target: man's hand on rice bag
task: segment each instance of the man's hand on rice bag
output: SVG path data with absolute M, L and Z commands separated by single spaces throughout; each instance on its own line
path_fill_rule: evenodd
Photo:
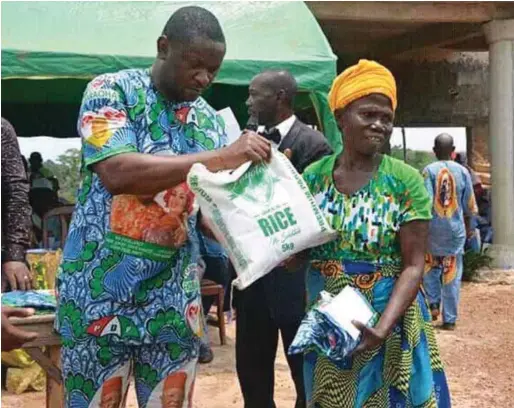
M 294 271 L 299 269 L 302 265 L 308 261 L 310 250 L 308 249 L 303 251 L 288 258 L 280 264 L 279 263 L 279 267 L 283 267 L 287 269 L 289 271 Z
M 362 334 L 361 340 L 359 344 L 352 353 L 364 352 L 365 351 L 374 349 L 380 346 L 385 341 L 387 337 L 387 333 L 382 331 L 377 328 L 370 328 L 358 321 L 354 320 L 353 319 L 352 323 Z
M 256 162 L 267 161 L 271 160 L 271 145 L 269 141 L 263 137 L 252 131 L 245 130 L 241 136 L 231 145 L 219 151 L 219 156 L 224 166 L 227 170 L 236 168 L 248 161 Z
M 293 153 L 291 149 L 284 149 L 286 150 L 282 153 L 290 160 L 291 160 Z

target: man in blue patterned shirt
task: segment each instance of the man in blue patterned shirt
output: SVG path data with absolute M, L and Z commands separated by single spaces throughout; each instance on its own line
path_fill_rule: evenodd
M 440 134 L 435 140 L 434 152 L 438 161 L 427 166 L 423 172 L 425 184 L 433 202 L 432 218 L 429 233 L 429 253 L 426 257 L 426 273 L 424 279 L 424 286 L 434 321 L 438 318 L 442 299 L 443 323 L 443 329 L 454 330 L 457 318 L 460 289 L 463 270 L 463 256 L 466 239 L 473 233 L 471 226 L 471 217 L 477 214 L 477 208 L 470 174 L 466 168 L 450 159 L 455 149 L 453 139 L 449 134 Z
M 249 160 L 258 161 L 270 159 L 270 144 L 255 133 L 245 132 L 231 147 L 225 147 L 226 137 L 223 121 L 199 94 L 213 82 L 223 60 L 226 49 L 223 32 L 215 16 L 201 7 L 183 7 L 172 15 L 157 42 L 157 57 L 151 69 L 122 71 L 97 77 L 88 85 L 84 94 L 78 121 L 78 130 L 82 140 L 82 180 L 57 282 L 59 304 L 55 326 L 62 336 L 62 362 L 67 408 L 118 406 L 126 393 L 130 376 L 134 374 L 139 405 L 150 408 L 163 406 L 190 407 L 198 355 L 199 338 L 202 334 L 202 311 L 197 268 L 199 252 L 196 225 L 199 216 L 193 195 L 184 181 L 193 163 L 202 163 L 212 171 L 234 168 Z

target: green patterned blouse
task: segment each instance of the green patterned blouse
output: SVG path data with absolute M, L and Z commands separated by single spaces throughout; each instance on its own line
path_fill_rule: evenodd
M 324 158 L 305 169 L 303 176 L 318 204 L 332 227 L 340 233 L 339 239 L 313 249 L 311 253 L 311 260 L 330 260 L 339 259 L 377 263 L 381 265 L 401 264 L 400 246 L 398 233 L 401 225 L 414 220 L 431 220 L 431 202 L 422 177 L 417 170 L 401 161 L 384 155 L 378 170 L 369 182 L 357 191 L 350 195 L 343 194 L 336 189 L 333 178 L 333 170 L 338 154 Z

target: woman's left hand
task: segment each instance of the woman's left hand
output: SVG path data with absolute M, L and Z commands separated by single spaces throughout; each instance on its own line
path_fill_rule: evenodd
M 352 323 L 357 329 L 361 331 L 362 335 L 361 341 L 354 351 L 354 353 L 357 353 L 373 349 L 382 345 L 387 337 L 387 333 L 383 332 L 383 331 L 376 328 L 372 328 L 368 327 L 360 322 L 354 320 Z

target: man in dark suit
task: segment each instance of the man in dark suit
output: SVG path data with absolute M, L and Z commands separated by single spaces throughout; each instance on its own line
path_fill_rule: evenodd
M 306 407 L 303 377 L 303 359 L 302 355 L 288 356 L 287 351 L 297 331 L 305 312 L 305 275 L 306 265 L 292 271 L 281 265 L 246 289 L 237 293 L 236 366 L 246 408 L 274 408 L 274 368 L 279 332 L 281 336 L 297 394 L 296 408 Z M 246 103 L 250 114 L 250 122 L 258 126 L 257 130 L 288 156 L 295 168 L 301 173 L 311 163 L 330 153 L 331 150 L 324 136 L 298 120 L 293 113 L 293 105 L 297 87 L 294 77 L 288 71 L 266 71 L 254 77 L 249 88 L 249 97 Z

